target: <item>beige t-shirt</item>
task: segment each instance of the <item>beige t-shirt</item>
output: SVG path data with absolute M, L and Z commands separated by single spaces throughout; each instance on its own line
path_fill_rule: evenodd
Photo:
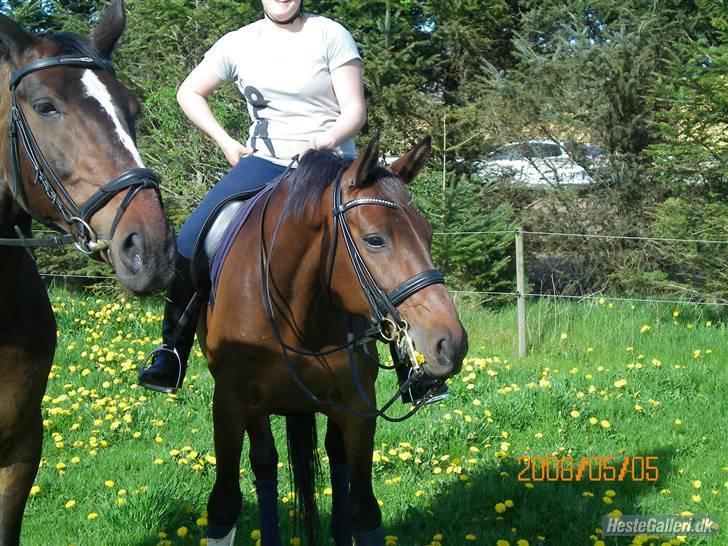
M 272 33 L 268 22 L 262 19 L 225 35 L 206 52 L 204 62 L 211 63 L 221 80 L 235 82 L 247 102 L 248 110 L 252 122 L 247 143 L 256 155 L 282 165 L 288 163 L 314 135 L 328 129 L 340 116 L 340 108 L 331 82 L 331 72 L 346 63 L 361 58 L 351 34 L 341 25 L 325 17 L 307 14 L 303 28 L 297 33 Z M 342 155 L 351 158 L 355 156 L 354 142 L 350 139 L 336 150 Z

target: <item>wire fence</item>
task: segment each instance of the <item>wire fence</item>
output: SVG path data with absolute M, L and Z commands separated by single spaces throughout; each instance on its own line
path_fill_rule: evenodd
M 562 299 L 583 301 L 595 298 L 611 301 L 665 304 L 683 304 L 728 307 L 728 302 L 714 298 L 714 301 L 706 301 L 683 299 L 670 299 L 608 295 L 601 292 L 580 295 L 545 293 L 531 293 L 523 291 L 488 291 L 466 290 L 449 290 L 452 294 L 459 295 L 525 298 L 544 299 Z M 568 238 L 629 240 L 678 243 L 728 245 L 728 240 L 692 238 L 673 238 L 642 236 L 627 236 L 619 235 L 517 230 L 485 230 L 483 231 L 462 231 L 434 232 L 433 236 L 507 235 L 511 234 L 515 236 L 519 233 L 524 236 L 559 237 Z M 69 279 L 104 281 L 115 281 L 115 276 L 48 273 L 41 272 L 42 278 L 71 280 Z

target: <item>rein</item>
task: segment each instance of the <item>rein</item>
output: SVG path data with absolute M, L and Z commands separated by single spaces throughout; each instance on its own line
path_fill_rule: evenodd
M 9 143 L 13 180 L 11 190 L 13 198 L 32 218 L 65 235 L 36 239 L 0 239 L 0 245 L 30 247 L 52 246 L 73 243 L 80 252 L 91 255 L 109 249 L 115 230 L 128 207 L 142 189 L 154 189 L 161 201 L 158 176 L 148 168 L 136 168 L 128 170 L 102 187 L 80 206 L 76 204 L 46 160 L 29 126 L 17 99 L 17 87 L 24 77 L 35 72 L 54 67 L 67 67 L 105 70 L 114 73 L 111 61 L 97 61 L 87 56 L 62 55 L 36 60 L 22 66 L 13 72 L 9 86 L 11 102 L 8 124 Z M 41 184 L 48 199 L 68 226 L 68 230 L 52 221 L 42 217 L 34 212 L 27 197 L 22 178 L 20 156 L 21 147 L 34 171 L 33 185 Z M 93 216 L 118 194 L 130 189 L 117 211 L 107 238 L 102 240 L 89 224 Z
M 360 417 L 371 418 L 381 417 L 390 422 L 404 421 L 416 413 L 427 401 L 426 397 L 417 403 L 402 417 L 391 417 L 384 414 L 402 394 L 407 393 L 414 383 L 424 375 L 411 339 L 407 332 L 409 327 L 396 308 L 413 294 L 432 284 L 442 284 L 444 280 L 443 274 L 436 270 L 426 270 L 405 281 L 389 293 L 381 289 L 358 250 L 345 217 L 344 213 L 354 207 L 366 205 L 383 206 L 398 210 L 398 205 L 392 201 L 375 198 L 360 198 L 342 204 L 341 179 L 344 171 L 341 167 L 333 185 L 333 211 L 334 223 L 332 252 L 329 257 L 328 267 L 330 283 L 339 231 L 341 232 L 353 267 L 363 291 L 369 303 L 372 314 L 368 327 L 359 337 L 355 337 L 351 328 L 345 344 L 323 351 L 310 351 L 294 347 L 286 343 L 276 321 L 270 289 L 271 267 L 271 257 L 282 223 L 282 218 L 277 221 L 267 257 L 264 241 L 264 221 L 271 194 L 266 197 L 263 207 L 260 226 L 261 250 L 260 258 L 263 305 L 272 331 L 283 352 L 289 374 L 299 388 L 314 402 L 323 406 L 342 410 Z M 311 357 L 323 357 L 347 349 L 355 385 L 361 399 L 373 412 L 363 413 L 329 400 L 321 400 L 304 384 L 296 372 L 289 353 Z M 408 378 L 391 398 L 379 409 L 368 399 L 360 380 L 354 350 L 356 346 L 366 347 L 369 341 L 381 341 L 390 345 L 402 360 L 409 363 L 411 369 Z M 435 385 L 432 390 L 440 386 L 441 382 Z

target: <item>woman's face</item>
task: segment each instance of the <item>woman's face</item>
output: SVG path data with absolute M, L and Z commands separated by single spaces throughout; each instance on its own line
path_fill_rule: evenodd
M 262 0 L 263 9 L 268 18 L 275 22 L 281 23 L 289 21 L 297 15 L 302 0 Z

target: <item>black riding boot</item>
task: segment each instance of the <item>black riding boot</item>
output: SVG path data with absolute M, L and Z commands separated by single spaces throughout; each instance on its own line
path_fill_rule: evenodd
M 177 253 L 175 264 L 176 274 L 167 292 L 162 329 L 163 344 L 152 352 L 152 364 L 139 372 L 139 384 L 149 389 L 165 393 L 173 393 L 182 386 L 187 366 L 187 362 L 194 339 L 200 307 L 200 300 L 191 281 L 190 260 Z
M 401 393 L 401 398 L 403 403 L 409 403 L 417 405 L 424 404 L 432 404 L 443 400 L 449 397 L 448 386 L 441 380 L 437 380 L 429 378 L 423 376 L 410 383 L 408 388 Z M 390 344 L 390 353 L 394 362 L 400 388 L 408 382 L 412 368 L 401 362 L 393 346 Z

